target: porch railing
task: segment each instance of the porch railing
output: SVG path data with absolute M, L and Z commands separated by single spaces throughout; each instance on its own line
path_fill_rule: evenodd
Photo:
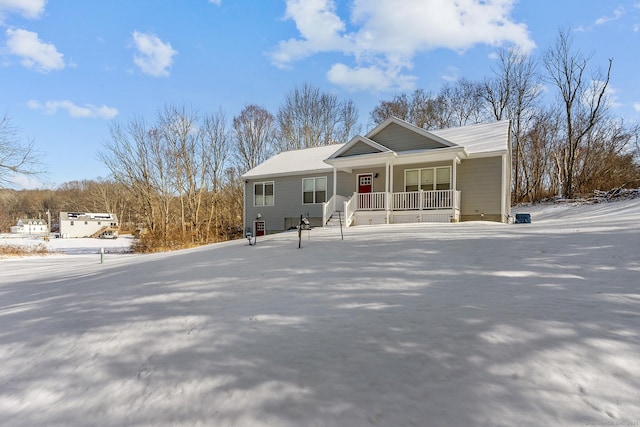
M 387 205 L 386 201 L 387 197 L 387 193 L 383 192 L 374 192 L 370 193 L 357 193 L 357 210 L 385 210 Z
M 441 209 L 459 209 L 460 203 L 460 192 L 453 190 L 436 190 L 432 191 L 423 191 L 388 193 L 383 192 L 365 193 L 356 193 L 355 197 L 357 201 L 357 210 L 386 210 L 389 205 L 391 210 L 418 210 Z M 390 202 L 387 201 L 390 197 Z
M 407 192 L 393 193 L 393 199 L 392 210 L 418 210 L 441 209 L 459 209 L 460 192 L 452 190 L 436 190 L 434 191 L 425 191 Z
M 348 198 L 341 195 L 335 195 L 330 198 L 327 202 L 323 203 L 323 224 L 326 224 L 335 212 L 342 209 L 344 205 L 344 202 L 349 200 Z
M 357 209 L 357 193 L 354 193 L 352 197 L 348 200 L 344 201 L 344 210 L 345 224 L 347 228 L 352 224 L 354 215 Z
M 388 205 L 392 211 L 421 210 L 454 209 L 460 209 L 461 192 L 454 190 L 435 190 L 433 191 L 423 191 L 388 193 L 384 192 L 366 193 L 354 193 L 352 197 L 347 201 L 345 197 L 344 205 L 345 223 L 347 227 L 351 225 L 356 211 L 360 211 L 387 210 Z

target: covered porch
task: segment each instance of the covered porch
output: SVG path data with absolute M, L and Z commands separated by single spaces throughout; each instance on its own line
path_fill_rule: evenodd
M 328 202 L 324 204 L 323 217 L 325 225 L 336 211 L 341 211 L 344 219 L 344 223 L 347 227 L 353 225 L 428 222 L 457 222 L 460 218 L 460 191 L 452 190 L 442 190 L 426 191 L 421 190 L 405 192 L 380 192 L 360 193 L 356 192 L 349 198 L 337 195 L 332 197 Z
M 333 194 L 324 206 L 324 216 L 325 224 L 335 212 L 340 211 L 347 226 L 353 225 L 428 222 L 456 222 L 460 220 L 461 192 L 457 190 L 458 166 L 467 155 L 463 147 L 448 147 L 432 151 L 417 151 L 405 153 L 399 153 L 386 149 L 373 153 L 341 157 L 332 158 L 326 161 L 334 167 L 333 175 Z

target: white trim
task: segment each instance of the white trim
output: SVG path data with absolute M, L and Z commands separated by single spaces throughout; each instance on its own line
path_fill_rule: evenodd
M 501 150 L 497 151 L 486 152 L 474 153 L 470 153 L 468 157 L 470 159 L 480 158 L 493 157 L 502 156 L 508 154 L 508 152 L 504 150 Z
M 397 157 L 397 153 L 390 151 L 385 152 L 345 157 L 335 158 L 330 158 L 325 160 L 326 163 L 341 170 L 352 174 L 354 168 L 371 167 L 385 164 L 390 159 Z
M 424 129 L 416 126 L 407 122 L 396 117 L 391 116 L 377 126 L 371 131 L 364 136 L 369 139 L 379 133 L 385 128 L 389 125 L 393 123 L 398 125 L 408 130 L 416 133 L 420 135 L 433 140 L 440 143 L 446 147 L 459 147 L 458 145 Z
M 332 165 L 328 167 L 321 169 L 315 169 L 311 170 L 289 172 L 277 173 L 273 173 L 257 175 L 253 175 L 247 176 L 243 175 L 242 178 L 246 180 L 256 181 L 265 180 L 270 180 L 274 178 L 285 177 L 298 176 L 315 174 L 330 173 L 333 169 Z
M 253 207 L 264 207 L 275 206 L 276 203 L 275 198 L 275 181 L 258 181 L 252 183 L 252 199 Z M 272 185 L 273 189 L 273 202 L 272 204 L 268 204 L 264 203 L 266 199 L 264 192 L 265 188 L 265 185 L 270 183 Z M 256 198 L 255 189 L 257 184 L 262 184 L 263 187 L 263 204 L 259 205 L 256 205 Z
M 348 151 L 352 148 L 359 143 L 363 143 L 374 149 L 378 151 L 378 153 L 366 153 L 369 154 L 373 154 L 386 153 L 392 151 L 388 148 L 372 140 L 365 137 L 359 136 L 355 136 L 352 140 L 347 143 L 330 156 L 328 159 L 333 159 L 337 158 Z
M 502 155 L 502 168 L 501 191 L 501 222 L 506 221 L 508 214 L 506 208 L 507 201 L 508 195 L 506 182 L 509 186 L 511 185 L 510 180 L 510 170 L 507 169 L 507 157 L 506 153 Z M 509 174 L 509 180 L 506 179 L 508 172 Z
M 404 171 L 404 175 L 403 192 L 407 192 L 406 176 L 406 173 L 410 171 L 418 171 L 418 188 L 417 192 L 421 190 L 421 170 L 433 170 L 433 188 L 429 190 L 422 190 L 425 191 L 438 191 L 436 187 L 438 183 L 437 180 L 437 169 L 442 169 L 447 168 L 449 171 L 449 190 L 456 190 L 456 188 L 453 188 L 452 167 L 447 165 L 443 166 L 438 166 L 424 167 L 405 169 Z M 444 191 L 443 189 L 439 191 Z
M 452 163 L 451 178 L 451 189 L 457 191 L 457 165 L 458 161 L 454 159 Z
M 367 173 L 362 173 L 356 174 L 356 193 L 359 193 L 360 181 L 360 177 L 363 176 L 371 176 L 371 193 L 375 192 L 374 191 L 374 175 L 376 175 L 372 172 L 365 172 Z
M 308 205 L 325 203 L 329 200 L 327 197 L 328 193 L 327 189 L 328 181 L 326 176 L 318 176 L 316 177 L 303 177 L 301 182 L 302 184 L 301 188 L 302 192 L 301 191 L 302 201 L 302 205 Z M 325 201 L 319 203 L 316 199 L 316 180 L 323 179 L 325 180 Z M 313 202 L 306 203 L 304 199 L 304 184 L 305 180 L 313 180 L 313 192 L 312 190 L 313 198 Z

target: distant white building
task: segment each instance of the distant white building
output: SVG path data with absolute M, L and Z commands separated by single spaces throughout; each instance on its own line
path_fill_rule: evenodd
M 46 234 L 49 232 L 48 228 L 47 221 L 43 219 L 36 219 L 22 218 L 17 220 L 17 225 L 11 227 L 11 233 L 16 234 Z
M 100 237 L 109 238 L 115 238 L 118 234 L 119 224 L 115 214 L 107 213 L 62 212 L 60 212 L 60 220 L 59 224 L 60 230 L 60 236 L 64 238 L 74 238 L 91 237 L 96 238 Z

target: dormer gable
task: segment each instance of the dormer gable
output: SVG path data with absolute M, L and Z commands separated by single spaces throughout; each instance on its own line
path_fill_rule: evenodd
M 387 148 L 365 137 L 357 136 L 350 141 L 332 155 L 329 159 L 341 158 L 359 155 L 387 153 L 391 151 Z
M 366 138 L 375 142 L 393 151 L 397 152 L 421 150 L 429 150 L 452 147 L 457 145 L 430 132 L 395 117 L 390 117 L 383 122 L 366 135 Z

